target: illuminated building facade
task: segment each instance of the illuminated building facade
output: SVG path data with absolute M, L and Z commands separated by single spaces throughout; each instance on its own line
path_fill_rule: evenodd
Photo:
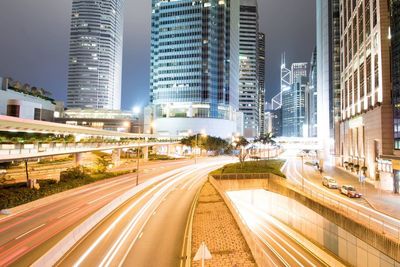
M 240 32 L 239 37 L 240 51 L 239 62 L 240 66 L 239 73 L 239 109 L 244 115 L 244 136 L 248 138 L 253 138 L 258 136 L 260 131 L 260 95 L 258 71 L 259 58 L 258 57 L 258 35 L 259 31 L 258 20 L 258 9 L 257 0 L 240 0 Z
M 123 32 L 123 0 L 107 0 L 103 1 L 85 0 L 73 0 L 72 5 L 71 28 L 69 58 L 67 104 L 68 108 L 110 109 L 119 110 L 121 106 L 121 83 Z
M 203 131 L 208 134 L 227 138 L 236 132 L 236 117 L 239 107 L 239 0 L 227 0 L 223 1 L 211 0 L 202 1 L 198 0 L 182 0 L 172 1 L 152 0 L 152 7 L 150 103 L 153 109 L 155 131 L 160 134 L 171 135 L 186 135 Z
M 378 166 L 380 158 L 384 155 L 389 155 L 393 153 L 393 114 L 391 88 L 390 40 L 388 36 L 390 26 L 388 1 L 368 0 L 348 1 L 340 0 L 340 54 L 341 107 L 340 136 L 339 142 L 341 165 L 346 161 L 367 168 L 367 175 L 373 179 L 378 179 L 382 168 Z M 386 177 L 380 177 L 382 182 Z

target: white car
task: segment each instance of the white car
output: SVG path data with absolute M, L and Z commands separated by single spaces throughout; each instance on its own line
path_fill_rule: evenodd
M 323 179 L 322 184 L 327 187 L 331 189 L 338 189 L 338 185 L 336 181 L 332 177 L 328 176 L 324 176 Z
M 340 192 L 345 195 L 351 198 L 359 198 L 363 195 L 360 193 L 358 193 L 354 187 L 350 185 L 344 185 L 340 188 Z

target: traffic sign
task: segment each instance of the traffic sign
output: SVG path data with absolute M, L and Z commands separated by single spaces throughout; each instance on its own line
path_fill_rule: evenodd
M 205 260 L 213 259 L 212 258 L 211 253 L 203 241 L 193 260 L 196 261 L 202 261 L 202 267 L 206 266 L 205 265 Z

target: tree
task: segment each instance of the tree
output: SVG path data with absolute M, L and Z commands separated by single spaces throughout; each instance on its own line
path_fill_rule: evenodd
M 104 173 L 107 169 L 110 164 L 111 164 L 111 160 L 106 156 L 101 156 L 97 158 L 96 162 L 97 168 L 97 172 L 100 173 Z
M 242 169 L 244 164 L 244 163 L 247 158 L 249 154 L 247 149 L 246 148 L 247 145 L 249 145 L 249 141 L 245 138 L 242 136 L 240 137 L 238 137 L 233 144 L 233 146 L 236 150 L 240 149 L 240 151 L 237 155 L 238 158 L 240 162 Z
M 274 134 L 270 132 L 270 133 L 260 135 L 255 141 L 256 142 L 257 142 L 261 143 L 265 145 L 270 144 L 276 144 L 276 142 L 272 139 L 275 138 Z M 268 150 L 268 160 L 269 158 L 269 148 Z
M 218 137 L 209 136 L 205 136 L 201 134 L 197 134 L 197 135 L 190 136 L 181 140 L 181 144 L 192 148 L 197 147 L 204 150 L 217 152 L 218 153 L 229 148 L 229 145 L 227 141 Z

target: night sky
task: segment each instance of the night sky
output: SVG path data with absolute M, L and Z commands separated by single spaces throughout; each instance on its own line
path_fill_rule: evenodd
M 57 100 L 65 100 L 66 96 L 70 16 L 72 0 L 0 0 L 0 77 L 11 77 L 22 82 L 48 89 Z M 279 89 L 279 76 L 280 54 L 286 50 L 287 63 L 296 62 L 309 62 L 315 43 L 315 0 L 258 0 L 260 12 L 260 30 L 267 34 L 267 100 L 273 96 Z M 148 102 L 149 82 L 150 42 L 150 26 L 151 0 L 125 0 L 126 5 L 125 14 L 122 101 L 123 109 L 130 109 L 134 106 L 143 106 Z

